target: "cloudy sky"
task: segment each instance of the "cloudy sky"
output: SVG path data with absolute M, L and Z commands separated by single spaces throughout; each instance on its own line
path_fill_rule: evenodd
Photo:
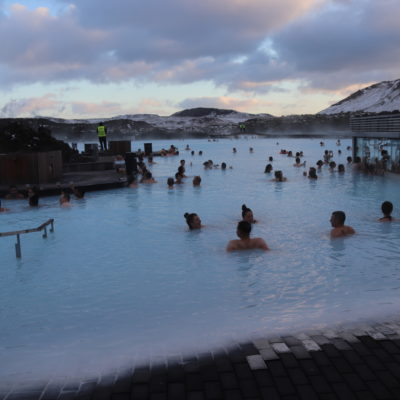
M 400 0 L 106 0 L 78 0 L 74 3 L 66 0 L 42 0 L 20 1 L 0 0 L 0 117 L 25 117 L 39 115 L 70 118 L 108 117 L 122 114 L 149 113 L 168 115 L 181 109 L 201 106 L 227 108 L 248 112 L 281 115 L 318 112 L 358 89 L 380 81 L 400 78 Z

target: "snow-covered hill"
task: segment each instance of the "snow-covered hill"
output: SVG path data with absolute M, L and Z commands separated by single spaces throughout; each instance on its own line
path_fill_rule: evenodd
M 400 110 L 400 79 L 392 81 L 384 81 L 370 86 L 360 90 L 330 107 L 319 112 L 319 114 L 332 114 L 352 112 L 367 112 L 378 113 L 380 112 Z

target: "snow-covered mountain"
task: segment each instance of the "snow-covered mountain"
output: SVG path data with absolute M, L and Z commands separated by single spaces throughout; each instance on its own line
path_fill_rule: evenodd
M 183 135 L 188 134 L 217 135 L 229 135 L 239 131 L 239 124 L 255 118 L 262 118 L 267 120 L 277 118 L 269 114 L 255 114 L 243 113 L 233 110 L 228 110 L 212 108 L 194 108 L 184 110 L 168 116 L 161 116 L 153 114 L 143 114 L 121 115 L 110 118 L 80 119 L 64 119 L 44 117 L 37 117 L 38 120 L 45 120 L 58 125 L 69 125 L 77 130 L 81 133 L 89 132 L 94 130 L 93 125 L 97 125 L 100 122 L 104 122 L 109 129 L 109 132 L 113 131 L 122 135 L 131 134 L 150 134 Z M 64 129 L 58 128 L 52 130 L 57 134 Z
M 352 112 L 369 112 L 376 113 L 388 111 L 388 112 L 400 110 L 400 79 L 392 81 L 385 81 L 369 86 L 354 93 L 348 97 L 333 105 L 328 108 L 321 111 L 317 114 L 332 114 Z

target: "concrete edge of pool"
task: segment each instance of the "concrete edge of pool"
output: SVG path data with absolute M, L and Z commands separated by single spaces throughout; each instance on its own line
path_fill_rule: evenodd
M 146 364 L 133 365 L 90 378 L 75 381 L 67 377 L 40 382 L 0 383 L 0 400 L 62 400 L 77 399 L 82 400 L 175 399 L 307 399 L 400 399 L 400 317 L 396 316 L 383 322 L 301 332 L 279 337 L 265 337 L 234 344 L 197 354 L 158 358 Z

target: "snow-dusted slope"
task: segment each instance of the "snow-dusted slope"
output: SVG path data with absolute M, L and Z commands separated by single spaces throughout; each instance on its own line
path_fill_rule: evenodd
M 153 114 L 143 114 L 121 115 L 110 118 L 98 119 L 76 119 L 66 120 L 55 118 L 45 118 L 53 123 L 73 125 L 81 124 L 85 125 L 96 124 L 100 122 L 120 124 L 128 129 L 133 129 L 132 125 L 136 123 L 146 123 L 148 127 L 154 130 L 161 130 L 165 132 L 201 132 L 210 133 L 218 131 L 219 134 L 231 134 L 233 129 L 237 127 L 239 123 L 243 123 L 248 120 L 256 117 L 260 118 L 269 119 L 276 118 L 269 114 L 253 114 L 243 113 L 232 110 L 224 110 L 212 108 L 196 108 L 181 111 L 170 116 L 161 116 Z
M 379 112 L 400 110 L 400 79 L 392 81 L 384 81 L 365 88 L 354 93 L 348 97 L 324 110 L 320 111 L 319 114 L 334 114 L 346 112 Z

